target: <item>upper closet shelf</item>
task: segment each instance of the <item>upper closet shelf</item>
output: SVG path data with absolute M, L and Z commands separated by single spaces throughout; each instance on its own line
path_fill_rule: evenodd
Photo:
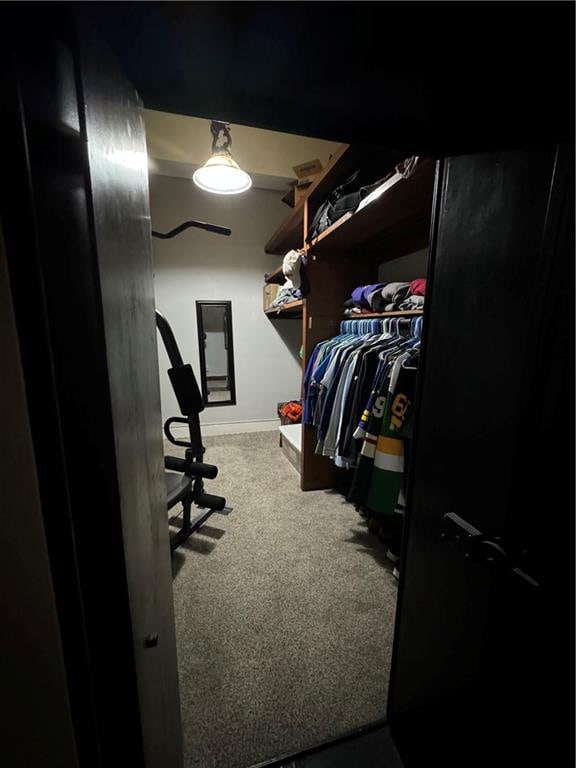
M 414 251 L 427 245 L 431 213 L 435 167 L 435 161 L 429 159 L 422 162 L 409 178 L 401 179 L 386 191 L 375 201 L 354 213 L 347 214 L 333 224 L 312 241 L 310 248 L 314 254 L 333 252 L 350 252 L 355 250 L 374 251 L 382 249 L 382 257 L 386 259 L 386 245 L 405 240 Z M 388 258 L 394 258 L 397 254 L 395 249 L 391 248 Z
M 303 243 L 304 211 L 304 199 L 302 199 L 294 209 L 290 215 L 280 226 L 267 243 L 265 247 L 265 252 L 270 254 L 283 255 L 290 250 L 301 248 Z
M 282 223 L 267 243 L 265 247 L 265 252 L 270 254 L 283 255 L 292 249 L 302 248 L 304 243 L 304 219 L 305 201 L 316 196 L 327 196 L 331 190 L 333 184 L 332 175 L 335 168 L 346 155 L 349 145 L 343 144 L 336 151 L 326 166 L 309 188 L 306 195 L 300 199 L 290 215 Z

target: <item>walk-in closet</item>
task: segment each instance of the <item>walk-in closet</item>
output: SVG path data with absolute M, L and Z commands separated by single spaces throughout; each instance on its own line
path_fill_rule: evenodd
M 1 520 L 8 535 L 2 550 L 3 765 L 13 768 L 415 768 L 558 767 L 575 763 L 563 760 L 571 718 L 573 503 L 574 282 L 573 3 L 135 3 L 3 3 L 0 81 L 4 150 L 0 189 Z
M 543 195 L 555 156 L 540 152 L 485 158 L 468 168 L 466 158 L 445 162 L 437 158 L 393 152 L 374 145 L 337 143 L 183 116 L 146 111 L 156 307 L 171 324 L 185 362 L 190 362 L 202 392 L 196 449 L 187 409 L 182 409 L 172 363 L 160 345 L 160 368 L 167 467 L 175 469 L 193 452 L 211 471 L 190 512 L 171 510 L 172 568 L 185 753 L 190 765 L 244 767 L 284 754 L 293 754 L 386 722 L 391 693 L 390 675 L 398 617 L 398 597 L 408 546 L 421 546 L 422 531 L 406 542 L 408 505 L 430 503 L 427 489 L 410 475 L 426 455 L 413 446 L 420 419 L 432 419 L 420 446 L 461 425 L 448 411 L 442 418 L 430 398 L 421 406 L 421 367 L 426 359 L 441 392 L 458 391 L 469 349 L 465 342 L 477 320 L 473 307 L 480 283 L 467 292 L 470 276 L 441 271 L 457 255 L 450 241 L 476 229 L 474 195 L 493 218 L 496 234 L 508 218 L 506 184 L 514 185 L 523 166 Z M 221 160 L 222 143 L 243 191 L 225 194 L 209 176 Z M 457 543 L 472 530 L 451 505 L 443 511 L 441 540 Z M 438 266 L 434 352 L 426 355 L 433 246 Z M 473 270 L 485 261 L 482 226 L 474 250 L 469 243 L 454 264 Z M 494 168 L 507 178 L 492 211 L 481 197 Z M 410 676 L 426 657 L 425 645 L 418 657 L 399 659 L 396 674 Z M 534 567 L 518 561 L 520 577 L 537 584 Z M 478 467 L 485 460 L 476 444 L 467 449 Z M 421 599 L 430 608 L 437 598 L 427 591 Z M 400 617 L 406 627 L 415 620 L 410 611 Z M 459 653 L 458 647 L 445 647 L 443 653 Z M 476 374 L 477 386 L 489 370 Z M 483 328 L 493 321 L 484 313 Z
M 184 538 L 182 513 L 172 515 L 174 593 L 185 742 L 193 765 L 246 765 L 315 746 L 385 720 L 399 579 L 402 568 L 402 534 L 406 492 L 405 454 L 409 451 L 425 308 L 429 236 L 436 160 L 390 152 L 377 147 L 347 145 L 147 111 L 147 128 L 156 307 L 171 325 L 184 359 L 196 371 L 205 404 L 200 417 L 205 462 L 218 467 L 218 477 L 205 483 L 208 491 L 225 498 L 227 506 L 204 519 L 200 511 L 193 532 Z M 172 157 L 201 158 L 223 138 L 253 186 L 235 195 L 212 192 L 195 182 L 197 167 Z M 166 372 L 172 365 L 160 343 L 161 384 L 165 422 L 178 414 L 177 395 Z M 166 428 L 165 453 L 183 458 L 184 420 Z M 182 222 L 193 217 L 214 229 L 194 227 L 167 237 Z

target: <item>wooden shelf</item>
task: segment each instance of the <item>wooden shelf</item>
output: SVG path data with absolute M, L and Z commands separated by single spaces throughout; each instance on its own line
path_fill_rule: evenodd
M 290 250 L 301 248 L 303 243 L 304 211 L 304 200 L 301 200 L 290 215 L 284 221 L 265 245 L 265 252 L 270 254 L 283 255 Z
M 265 314 L 271 319 L 294 318 L 302 317 L 304 303 L 302 299 L 296 301 L 290 302 L 283 305 L 279 308 L 272 308 L 265 310 Z
M 402 179 L 381 195 L 381 197 L 356 213 L 348 213 L 319 235 L 310 245 L 310 249 L 314 254 L 359 251 L 381 251 L 382 261 L 397 257 L 399 243 L 403 240 L 412 248 L 416 249 L 426 247 L 428 241 L 435 171 L 435 161 L 426 159 L 408 179 Z M 392 246 L 387 254 L 387 245 Z
M 423 310 L 399 310 L 397 311 L 392 311 L 381 313 L 365 313 L 352 316 L 345 316 L 341 319 L 348 320 L 359 320 L 377 318 L 383 318 L 401 316 L 414 316 L 423 315 Z
M 277 284 L 282 285 L 286 280 L 282 268 L 282 264 L 273 272 L 268 274 L 267 278 L 264 279 L 265 284 Z
M 305 202 L 313 196 L 322 195 L 327 196 L 334 185 L 332 174 L 335 167 L 345 155 L 350 145 L 343 144 L 334 154 L 327 165 L 308 189 L 306 195 L 302 197 L 289 215 L 272 236 L 265 246 L 265 252 L 270 254 L 283 255 L 292 249 L 302 248 L 304 243 L 304 216 Z

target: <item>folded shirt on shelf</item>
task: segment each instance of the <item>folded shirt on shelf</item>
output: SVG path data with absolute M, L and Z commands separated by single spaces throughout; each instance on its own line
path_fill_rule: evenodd
M 423 309 L 426 286 L 426 279 L 420 278 L 410 282 L 406 281 L 394 281 L 386 283 L 371 284 L 356 287 L 352 292 L 351 298 L 345 302 L 345 316 L 355 316 L 363 311 L 377 313 L 402 310 Z
M 302 293 L 300 289 L 296 289 L 290 286 L 285 285 L 280 289 L 276 298 L 271 304 L 271 308 L 279 308 L 288 303 L 302 299 Z
M 409 295 L 410 289 L 410 282 L 391 282 L 386 284 L 381 288 L 370 294 L 370 306 L 374 312 L 380 312 L 391 311 L 403 301 Z
M 351 298 L 353 305 L 362 308 L 372 309 L 369 298 L 372 293 L 376 292 L 384 287 L 385 283 L 379 283 L 377 284 L 371 284 L 357 287 L 353 290 Z
M 399 306 L 399 310 L 422 310 L 424 307 L 425 297 L 421 295 L 411 295 L 406 298 Z
M 373 314 L 371 309 L 362 307 L 362 308 L 354 306 L 350 306 L 345 309 L 344 314 L 345 317 L 359 317 L 366 314 Z
M 426 279 L 424 278 L 414 279 L 410 284 L 410 294 L 418 296 L 424 296 L 426 291 Z

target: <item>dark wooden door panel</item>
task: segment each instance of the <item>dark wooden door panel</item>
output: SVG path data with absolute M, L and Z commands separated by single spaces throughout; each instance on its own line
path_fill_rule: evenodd
M 159 382 L 152 267 L 147 157 L 142 104 L 133 88 L 87 33 L 82 35 L 82 83 L 89 162 L 91 198 L 104 323 L 106 353 L 114 429 L 114 443 L 121 505 L 124 545 L 146 766 L 178 767 L 181 761 L 181 732 L 168 525 L 166 507 Z M 147 647 L 146 637 L 158 634 L 157 647 Z
M 465 729 L 454 720 L 458 712 L 470 712 L 469 737 L 481 716 L 488 731 L 497 732 L 503 717 L 503 704 L 487 706 L 489 688 L 500 702 L 515 701 L 508 716 L 510 744 L 514 727 L 530 711 L 537 716 L 540 692 L 535 674 L 546 662 L 542 638 L 544 584 L 531 590 L 508 569 L 496 567 L 480 557 L 478 563 L 441 537 L 444 514 L 455 513 L 491 539 L 499 539 L 507 552 L 526 553 L 526 571 L 536 567 L 536 553 L 528 551 L 535 541 L 528 535 L 544 512 L 541 504 L 526 504 L 525 484 L 530 483 L 534 499 L 543 500 L 551 480 L 550 473 L 523 475 L 520 445 L 525 456 L 542 449 L 539 438 L 544 403 L 539 394 L 543 362 L 554 367 L 556 360 L 541 342 L 540 328 L 554 310 L 549 297 L 554 262 L 559 258 L 555 237 L 559 207 L 567 183 L 565 159 L 561 163 L 555 147 L 450 158 L 445 161 L 433 233 L 432 266 L 427 303 L 419 409 L 409 501 L 409 533 L 401 591 L 389 713 L 392 721 L 419 717 L 434 723 L 439 758 L 456 759 L 453 745 L 460 745 Z M 522 676 L 511 668 L 533 655 L 535 670 Z M 473 765 L 478 753 L 467 755 L 468 764 Z M 490 733 L 483 740 L 484 749 L 491 744 Z M 527 630 L 535 620 L 539 631 Z M 512 627 L 523 626 L 520 636 Z M 517 504 L 524 502 L 521 516 Z
M 77 751 L 83 767 L 119 764 L 177 767 L 181 764 L 181 736 L 168 537 L 163 470 L 160 407 L 152 283 L 145 141 L 140 105 L 134 91 L 100 49 L 95 57 L 88 26 L 80 37 L 69 8 L 53 7 L 44 24 L 28 25 L 27 9 L 16 7 L 1 13 L 9 44 L 2 52 L 2 115 L 9 148 L 0 186 L 0 205 L 45 529 L 62 641 Z M 158 646 L 146 648 L 146 637 L 158 632 Z
M 73 31 L 65 14 L 55 10 L 50 25 L 28 29 L 21 10 L 5 28 L 10 30 L 11 77 L 3 91 L 3 122 L 11 149 L 4 171 L 0 200 L 16 320 L 18 330 L 43 515 L 57 605 L 78 754 L 81 765 L 98 766 L 111 755 L 142 761 L 141 734 L 121 530 L 106 363 L 104 353 L 99 285 L 95 275 L 87 187 L 86 145 L 80 128 Z

